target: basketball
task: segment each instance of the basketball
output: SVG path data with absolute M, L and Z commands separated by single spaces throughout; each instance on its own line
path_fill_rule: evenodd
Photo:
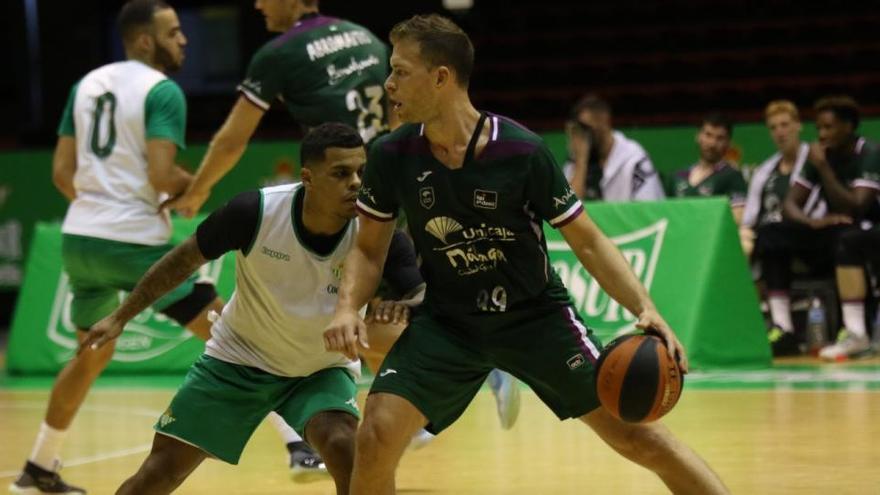
M 654 421 L 662 417 L 674 407 L 681 394 L 683 383 L 683 376 L 677 363 L 668 357 L 666 345 L 659 337 L 653 335 L 631 334 L 614 339 L 603 351 L 597 364 L 597 395 L 603 407 L 614 416 L 626 422 L 641 423 Z

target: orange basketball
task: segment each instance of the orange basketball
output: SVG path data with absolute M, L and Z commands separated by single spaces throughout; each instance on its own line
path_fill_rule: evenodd
M 683 376 L 677 363 L 668 356 L 665 344 L 659 337 L 653 335 L 631 334 L 614 339 L 603 351 L 597 365 L 597 394 L 602 406 L 614 416 L 624 421 L 638 423 L 654 421 L 668 413 L 677 402 L 682 392 Z

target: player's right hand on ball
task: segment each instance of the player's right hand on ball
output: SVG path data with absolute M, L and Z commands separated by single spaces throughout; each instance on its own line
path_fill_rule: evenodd
M 97 350 L 106 343 L 117 338 L 122 333 L 124 326 L 124 322 L 119 322 L 111 315 L 101 320 L 91 327 L 85 339 L 80 344 L 77 351 L 77 355 L 90 350 Z
M 332 352 L 340 352 L 350 359 L 357 359 L 358 355 L 358 343 L 365 348 L 370 348 L 367 341 L 366 324 L 357 312 L 351 311 L 337 312 L 333 319 L 324 332 L 324 336 L 325 350 Z

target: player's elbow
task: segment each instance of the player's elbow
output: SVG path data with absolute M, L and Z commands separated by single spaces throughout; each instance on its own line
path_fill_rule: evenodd
M 63 191 L 69 181 L 69 174 L 64 171 L 60 170 L 59 168 L 55 167 L 52 174 L 52 181 L 56 188 Z
M 72 164 L 68 164 L 63 162 L 57 162 L 53 163 L 52 178 L 53 183 L 57 189 L 63 193 L 65 193 L 73 188 L 73 179 L 75 168 Z

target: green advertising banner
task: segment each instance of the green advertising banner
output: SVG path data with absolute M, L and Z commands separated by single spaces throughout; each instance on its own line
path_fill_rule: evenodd
M 27 266 L 27 273 L 15 312 L 7 356 L 7 369 L 12 374 L 35 374 L 56 373 L 70 358 L 77 348 L 76 329 L 69 318 L 71 297 L 67 277 L 62 270 L 60 225 L 41 223 L 37 225 Z M 115 353 L 107 371 L 111 373 L 183 373 L 204 349 L 204 343 L 174 321 L 148 308 L 129 323 L 117 342 Z M 234 285 L 234 257 L 231 253 L 218 260 L 204 265 L 199 273 L 200 279 L 214 281 L 221 296 L 228 300 Z M 178 242 L 192 234 L 200 220 L 175 220 L 173 242 Z
M 587 203 L 588 213 L 615 242 L 687 348 L 693 368 L 744 367 L 769 367 L 771 359 L 756 295 L 726 199 L 671 200 L 657 203 Z M 56 373 L 76 350 L 76 333 L 69 316 L 70 292 L 60 263 L 61 236 L 58 224 L 38 224 L 28 262 L 27 272 L 13 324 L 7 360 L 10 373 L 31 374 Z M 203 349 L 203 343 L 165 316 L 148 310 L 132 321 L 118 341 L 117 350 L 107 371 L 119 373 L 177 373 L 185 371 Z M 582 267 L 556 230 L 546 227 L 552 263 L 566 285 L 579 313 L 604 341 L 633 329 L 635 318 L 607 296 Z M 221 260 L 204 266 L 201 275 L 217 282 L 219 294 L 228 299 L 234 286 L 234 256 L 228 255 Z M 194 231 L 198 220 L 175 220 L 175 243 Z
M 726 198 L 711 198 L 642 203 L 586 203 L 588 214 L 620 249 L 638 277 L 647 288 L 661 313 L 673 328 L 686 348 L 693 367 L 702 369 L 724 367 L 763 367 L 771 365 L 771 355 L 756 293 L 745 258 L 741 250 L 736 228 Z M 584 269 L 556 229 L 545 227 L 552 264 L 565 284 L 581 316 L 604 342 L 619 334 L 634 330 L 635 318 L 607 295 Z
M 52 151 L 47 149 L 36 150 L 0 152 L 0 291 L 16 291 L 23 277 L 24 253 L 28 253 L 35 222 L 61 221 L 68 204 L 53 186 L 51 176 Z M 293 141 L 255 142 L 250 143 L 240 161 L 215 187 L 202 211 L 209 212 L 226 202 L 237 193 L 249 189 L 293 181 L 298 175 L 299 143 Z M 626 135 L 642 144 L 660 174 L 668 174 L 692 164 L 698 157 L 694 126 L 672 127 L 620 128 Z M 732 143 L 731 156 L 745 171 L 774 153 L 775 149 L 765 125 L 761 123 L 737 124 Z M 195 170 L 207 150 L 205 144 L 194 144 L 179 153 L 178 162 L 191 170 Z M 561 164 L 567 156 L 565 135 L 561 132 L 548 132 L 541 135 Z M 860 132 L 871 140 L 880 137 L 880 119 L 865 119 L 860 126 Z M 802 139 L 815 140 L 814 126 L 805 124 Z

